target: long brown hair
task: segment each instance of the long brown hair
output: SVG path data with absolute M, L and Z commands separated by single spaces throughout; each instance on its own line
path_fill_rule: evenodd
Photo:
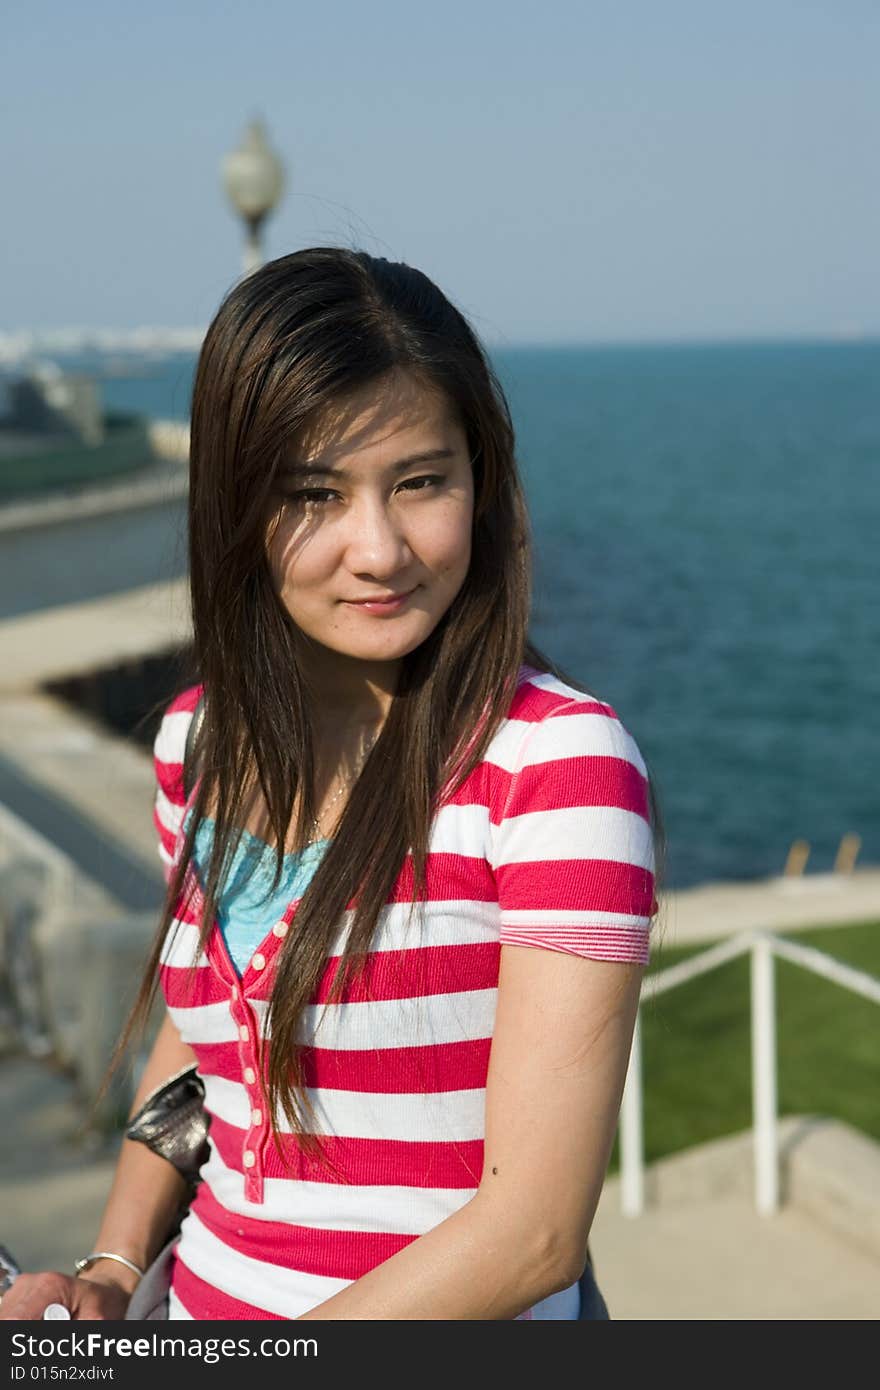
M 198 790 L 138 997 L 119 1049 L 147 1018 L 157 987 L 161 948 L 181 902 L 199 820 L 210 804 L 215 823 L 213 848 L 204 883 L 200 947 L 210 935 L 221 884 L 241 832 L 243 797 L 256 776 L 276 845 L 276 887 L 296 804 L 296 843 L 304 843 L 314 815 L 315 764 L 309 693 L 298 658 L 298 632 L 276 593 L 265 550 L 265 522 L 282 454 L 294 440 L 356 391 L 402 368 L 447 394 L 466 432 L 475 481 L 471 564 L 462 589 L 426 641 L 404 658 L 389 714 L 354 786 L 329 845 L 298 907 L 294 926 L 279 953 L 268 1017 L 268 1111 L 279 1148 L 279 1110 L 308 1152 L 322 1154 L 307 1087 L 301 1024 L 348 909 L 350 924 L 329 997 L 337 1001 L 365 961 L 379 918 L 407 857 L 411 855 L 415 901 L 424 896 L 428 836 L 441 796 L 451 796 L 473 769 L 508 711 L 522 662 L 563 674 L 528 641 L 531 577 L 529 525 L 514 453 L 514 432 L 505 395 L 478 340 L 462 315 L 427 276 L 410 266 L 344 248 L 316 247 L 275 259 L 234 286 L 208 329 L 196 370 L 192 408 L 189 507 L 189 551 L 195 663 L 206 692 Z

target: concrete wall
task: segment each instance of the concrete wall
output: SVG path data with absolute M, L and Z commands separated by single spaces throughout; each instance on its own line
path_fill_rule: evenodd
M 158 918 L 156 912 L 126 913 L 108 893 L 77 869 L 75 865 L 4 808 L 0 814 L 0 1053 L 23 1051 L 36 1058 L 51 1059 L 74 1079 L 85 1119 L 105 1128 L 117 1125 L 129 1109 L 134 1090 L 136 1067 L 119 1068 L 102 1096 L 102 1086 L 112 1053 L 133 1003 Z M 149 1046 L 159 1019 L 155 1008 L 141 1050 Z

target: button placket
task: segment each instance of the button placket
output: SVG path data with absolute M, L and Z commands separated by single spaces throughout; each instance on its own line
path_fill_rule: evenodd
M 260 1082 L 260 1073 L 258 1053 L 259 1030 L 256 1015 L 249 1003 L 243 986 L 239 983 L 233 987 L 230 1002 L 230 1013 L 237 1027 L 239 1057 L 242 1068 L 242 1078 L 248 1093 L 249 1123 L 244 1136 L 241 1158 L 244 1175 L 245 1196 L 251 1201 L 263 1202 L 263 1177 L 261 1155 L 265 1134 L 263 1123 L 264 1111 Z
M 256 1038 L 255 1018 L 251 1010 L 248 1010 L 249 1023 L 239 1025 L 239 1036 L 242 1044 L 241 1051 L 244 1067 L 243 1076 L 245 1084 L 249 1088 L 249 1102 L 251 1106 L 251 1128 L 262 1129 L 263 1117 L 262 1096 L 259 1090 L 250 1090 L 258 1086 L 259 1079 L 258 1056 L 254 1045 Z M 262 1145 L 263 1133 L 256 1136 L 260 1146 L 255 1148 L 252 1137 L 249 1131 L 248 1140 L 248 1149 L 254 1156 L 247 1166 L 253 1168 L 259 1165 L 259 1149 Z M 249 969 L 259 974 L 266 968 L 267 960 L 263 952 L 257 950 L 251 959 Z M 276 922 L 273 932 L 280 925 Z
M 248 1096 L 250 1119 L 242 1150 L 245 1198 L 256 1203 L 263 1203 L 263 1173 L 262 1154 L 269 1128 L 266 1108 L 261 1088 L 258 1054 L 259 1030 L 256 1014 L 248 1005 L 248 990 L 258 982 L 253 978 L 264 971 L 289 930 L 289 922 L 283 918 L 274 923 L 263 950 L 255 951 L 242 978 L 235 969 L 216 920 L 206 946 L 207 961 L 215 974 L 230 990 L 230 1013 L 238 1031 L 238 1055 Z

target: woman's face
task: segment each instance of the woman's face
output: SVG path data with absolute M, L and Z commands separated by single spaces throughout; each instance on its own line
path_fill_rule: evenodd
M 413 374 L 400 370 L 350 397 L 344 409 L 315 429 L 284 461 L 278 477 L 281 508 L 267 533 L 267 552 L 278 595 L 296 626 L 330 654 L 375 665 L 397 662 L 428 638 L 461 589 L 470 565 L 473 506 L 473 478 L 466 435 L 455 410 L 444 394 L 424 386 Z

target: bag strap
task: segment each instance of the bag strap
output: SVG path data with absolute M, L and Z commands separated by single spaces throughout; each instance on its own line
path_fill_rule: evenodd
M 185 797 L 188 799 L 194 783 L 197 768 L 196 755 L 196 744 L 203 724 L 205 711 L 205 696 L 203 691 L 196 705 L 187 732 L 183 762 L 183 786 Z

